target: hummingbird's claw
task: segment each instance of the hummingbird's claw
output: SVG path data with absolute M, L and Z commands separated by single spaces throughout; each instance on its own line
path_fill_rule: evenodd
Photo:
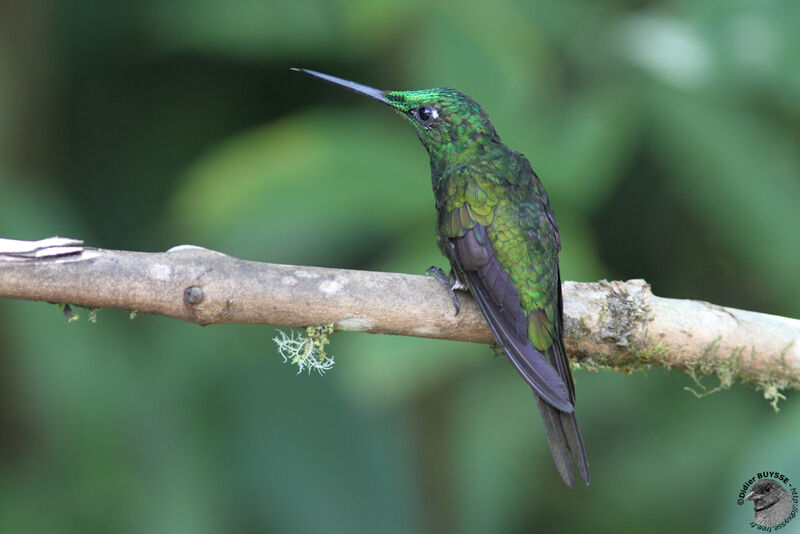
M 464 289 L 465 287 L 455 276 L 448 277 L 443 270 L 437 266 L 432 266 L 426 270 L 426 274 L 432 276 L 443 285 L 446 287 L 452 300 L 455 310 L 455 315 L 458 315 L 460 311 L 460 303 L 455 291 L 457 289 Z

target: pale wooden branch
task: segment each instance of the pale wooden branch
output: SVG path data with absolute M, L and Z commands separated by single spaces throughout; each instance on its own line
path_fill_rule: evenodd
M 447 292 L 436 280 L 425 276 L 271 264 L 246 261 L 200 247 L 180 246 L 163 253 L 128 252 L 80 247 L 80 240 L 33 242 L 0 240 L 0 297 L 73 304 L 97 308 L 115 308 L 162 315 L 200 324 L 253 323 L 297 327 L 333 323 L 335 329 L 489 343 L 494 339 L 474 300 L 466 294 L 461 294 L 461 312 L 457 317 Z M 564 283 L 565 339 L 571 358 L 588 366 L 603 365 L 626 371 L 652 365 L 717 375 L 725 386 L 735 379 L 756 384 L 775 400 L 781 389 L 800 387 L 800 320 L 722 307 L 699 301 L 667 299 L 654 296 L 643 279 L 624 282 Z

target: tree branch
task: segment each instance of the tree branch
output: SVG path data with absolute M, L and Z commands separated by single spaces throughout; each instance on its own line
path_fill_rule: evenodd
M 57 237 L 36 242 L 0 240 L 0 297 L 74 304 L 88 307 L 113 308 L 158 314 L 200 324 L 251 323 L 299 327 L 331 323 L 342 330 L 489 343 L 494 339 L 474 300 L 466 294 L 461 295 L 462 308 L 457 317 L 446 290 L 435 280 L 426 276 L 268 264 L 242 260 L 200 247 L 180 246 L 163 253 L 128 252 L 80 247 L 81 242 Z M 722 388 L 736 379 L 754 384 L 775 402 L 783 389 L 800 387 L 800 320 L 722 307 L 699 301 L 656 298 L 642 279 L 625 282 L 564 283 L 565 342 L 572 358 L 589 367 L 606 366 L 625 371 L 653 365 L 719 376 Z

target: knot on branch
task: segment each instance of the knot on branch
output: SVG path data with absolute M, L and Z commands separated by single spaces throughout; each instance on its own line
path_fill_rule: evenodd
M 196 285 L 188 286 L 184 291 L 183 298 L 186 304 L 191 306 L 196 305 L 203 301 L 204 295 L 202 288 Z

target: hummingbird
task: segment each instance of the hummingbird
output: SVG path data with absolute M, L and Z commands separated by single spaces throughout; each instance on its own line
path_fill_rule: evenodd
M 460 308 L 455 290 L 469 290 L 477 302 L 490 327 L 499 346 L 534 393 L 557 470 L 569 488 L 574 486 L 576 466 L 587 485 L 590 479 L 587 457 L 575 414 L 575 390 L 563 340 L 563 304 L 558 256 L 561 246 L 559 228 L 544 187 L 525 156 L 506 147 L 501 141 L 488 116 L 474 99 L 461 92 L 447 87 L 408 91 L 382 90 L 311 70 L 296 68 L 294 70 L 369 97 L 390 106 L 412 125 L 430 158 L 431 177 L 437 215 L 436 233 L 438 245 L 451 267 L 449 277 L 437 266 L 427 270 L 447 287 L 457 315 Z

